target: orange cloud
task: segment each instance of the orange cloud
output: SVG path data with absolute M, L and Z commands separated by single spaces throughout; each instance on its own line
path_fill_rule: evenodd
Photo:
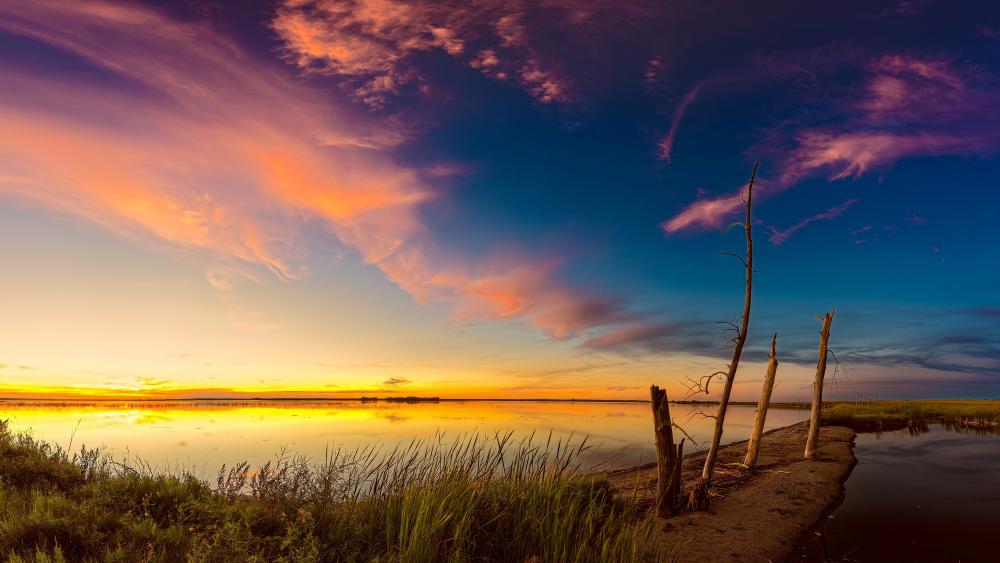
M 525 318 L 529 324 L 545 331 L 554 338 L 569 338 L 596 327 L 630 322 L 633 317 L 619 301 L 571 289 L 556 281 L 551 273 L 556 264 L 529 264 L 520 261 L 514 264 L 497 263 L 487 272 L 471 276 L 461 272 L 440 272 L 429 281 L 432 286 L 460 295 L 456 315 L 461 318 L 482 319 Z
M 336 76 L 353 89 L 356 98 L 374 108 L 380 108 L 405 86 L 425 83 L 426 78 L 412 62 L 413 54 L 435 51 L 451 56 L 495 79 L 515 81 L 541 103 L 566 102 L 572 99 L 570 81 L 556 61 L 545 57 L 534 47 L 526 23 L 528 5 L 492 0 L 479 0 L 461 3 L 409 2 L 394 0 L 359 0 L 347 2 L 332 0 L 282 0 L 271 25 L 283 42 L 285 58 L 305 71 Z M 577 27 L 594 17 L 597 5 L 588 10 L 569 3 L 541 2 L 536 8 L 562 14 L 556 21 L 546 21 L 547 26 Z
M 725 219 L 729 217 L 743 204 L 743 193 L 739 192 L 732 195 L 699 200 L 691 204 L 678 214 L 669 220 L 662 223 L 661 227 L 668 233 L 673 233 L 684 229 L 716 227 L 720 226 Z
M 559 338 L 622 317 L 620 305 L 569 288 L 555 280 L 553 265 L 525 257 L 500 264 L 441 257 L 416 209 L 435 191 L 427 182 L 440 177 L 440 167 L 424 171 L 395 164 L 390 150 L 407 132 L 339 104 L 247 53 L 203 24 L 175 21 L 152 10 L 103 2 L 42 1 L 0 4 L 0 29 L 50 44 L 100 67 L 109 76 L 96 80 L 82 75 L 47 77 L 12 64 L 2 65 L 6 87 L 0 91 L 0 162 L 8 173 L 0 179 L 0 193 L 76 214 L 127 237 L 148 238 L 208 253 L 221 264 L 206 275 L 206 281 L 221 292 L 230 292 L 235 277 L 253 277 L 232 264 L 263 265 L 284 279 L 303 277 L 308 244 L 302 233 L 305 220 L 320 219 L 342 243 L 422 303 L 453 302 L 458 319 L 521 319 Z M 413 14 L 403 9 L 365 15 L 377 26 L 397 27 Z M 234 315 L 242 326 L 274 326 L 234 303 Z M 443 30 L 427 41 L 457 50 L 456 39 Z M 336 64 L 372 70 L 349 57 Z M 367 6 L 396 6 L 391 2 Z
M 296 208 L 311 209 L 340 223 L 372 210 L 412 203 L 423 196 L 413 171 L 395 168 L 384 156 L 358 147 L 378 146 L 383 127 L 356 119 L 250 57 L 204 26 L 178 23 L 150 11 L 111 4 L 46 1 L 0 7 L 0 27 L 59 46 L 138 84 L 126 89 L 96 85 L 91 82 L 40 78 L 13 67 L 4 72 L 8 86 L 0 96 L 3 130 L 0 134 L 0 156 L 14 173 L 0 185 L 0 189 L 80 214 L 123 233 L 145 232 L 175 244 L 212 250 L 244 261 L 264 264 L 283 277 L 296 278 L 302 273 L 293 263 L 304 255 L 288 222 Z M 276 198 L 287 205 L 276 209 L 263 202 Z M 368 126 L 374 134 L 358 134 Z

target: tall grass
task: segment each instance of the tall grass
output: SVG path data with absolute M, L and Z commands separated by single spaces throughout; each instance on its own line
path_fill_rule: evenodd
M 319 463 L 281 453 L 276 460 L 253 470 L 245 462 L 219 471 L 214 487 L 190 474 L 164 475 L 133 461 L 117 461 L 93 449 L 71 454 L 57 447 L 11 431 L 0 422 L 0 542 L 5 558 L 12 561 L 391 561 L 638 561 L 649 557 L 647 550 L 655 519 L 632 500 L 617 494 L 603 477 L 582 471 L 579 462 L 584 446 L 527 439 L 515 442 L 510 434 L 418 442 L 385 452 L 372 448 L 329 452 Z

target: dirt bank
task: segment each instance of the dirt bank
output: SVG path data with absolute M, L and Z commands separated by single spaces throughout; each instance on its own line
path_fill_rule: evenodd
M 705 512 L 684 514 L 664 521 L 656 535 L 656 548 L 666 560 L 691 561 L 785 561 L 793 553 L 804 534 L 808 533 L 842 494 L 842 486 L 855 463 L 853 451 L 854 431 L 843 427 L 822 427 L 816 459 L 807 461 L 802 458 L 807 432 L 806 422 L 765 433 L 756 469 L 746 470 L 737 467 L 746 451 L 746 440 L 721 448 L 713 486 L 711 508 Z M 652 501 L 655 488 L 655 464 L 612 473 L 612 483 L 624 490 L 638 489 L 640 495 Z M 683 469 L 685 493 L 699 476 L 704 459 L 704 452 L 685 456 Z

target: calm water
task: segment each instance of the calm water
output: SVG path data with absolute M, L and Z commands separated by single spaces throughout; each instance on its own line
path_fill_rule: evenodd
M 533 432 L 543 442 L 551 430 L 553 438 L 577 442 L 588 435 L 587 463 L 629 466 L 654 460 L 651 410 L 647 403 L 494 402 L 372 403 L 330 401 L 305 404 L 289 402 L 118 404 L 57 406 L 0 404 L 0 418 L 8 418 L 16 429 L 29 429 L 36 437 L 67 446 L 72 436 L 74 451 L 82 444 L 89 447 L 102 446 L 117 456 L 128 453 L 164 470 L 188 470 L 203 476 L 212 476 L 221 465 L 246 460 L 255 465 L 271 459 L 283 448 L 321 461 L 328 448 L 353 448 L 374 443 L 383 448 L 408 443 L 415 438 L 431 439 L 440 431 L 448 441 L 467 434 L 512 431 L 521 438 Z M 712 420 L 698 415 L 692 406 L 673 405 L 671 414 L 694 438 L 704 444 L 711 436 Z M 729 442 L 747 439 L 754 414 L 753 407 L 730 407 L 724 439 Z M 768 428 L 782 427 L 804 419 L 809 411 L 773 409 L 768 416 Z
M 836 561 L 929 561 L 1000 562 L 1000 547 L 996 535 L 1000 529 L 1000 436 L 967 432 L 957 433 L 935 425 L 926 433 L 914 436 L 904 432 L 879 435 L 865 434 L 857 437 L 856 453 L 858 463 L 846 484 L 846 493 L 843 503 L 826 523 L 812 551 L 824 550 L 826 559 Z

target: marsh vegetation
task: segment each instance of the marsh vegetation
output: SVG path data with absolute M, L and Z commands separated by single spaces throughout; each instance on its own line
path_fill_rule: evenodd
M 909 429 L 919 430 L 935 423 L 957 428 L 978 429 L 986 431 L 1000 431 L 1000 400 L 936 400 L 934 401 L 878 401 L 836 402 L 825 405 L 822 414 L 824 424 L 845 426 L 860 432 L 876 432 Z
M 114 459 L 98 450 L 82 448 L 74 454 L 0 424 L 0 544 L 8 561 L 410 561 L 636 561 L 643 558 L 654 520 L 630 495 L 618 493 L 603 476 L 581 471 L 579 460 L 585 445 L 514 439 L 508 434 L 469 437 L 445 443 L 419 441 L 385 452 L 373 448 L 330 452 L 322 462 L 284 455 L 254 470 L 246 463 L 220 470 L 214 485 L 186 473 L 168 476 L 134 460 Z

